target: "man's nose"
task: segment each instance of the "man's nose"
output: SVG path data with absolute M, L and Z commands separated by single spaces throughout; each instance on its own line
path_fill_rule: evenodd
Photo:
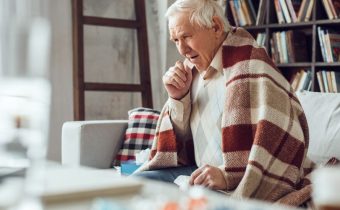
M 186 56 L 184 55 L 190 51 L 190 47 L 183 41 L 179 41 L 178 46 L 178 50 L 181 55 Z

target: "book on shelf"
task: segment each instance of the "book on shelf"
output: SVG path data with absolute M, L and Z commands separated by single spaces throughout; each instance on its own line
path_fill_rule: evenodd
M 292 1 L 293 0 L 285 0 L 286 2 L 286 4 L 288 8 L 290 15 L 291 18 L 293 22 L 298 22 L 297 19 L 296 13 L 294 9 L 294 7 Z
M 340 32 L 328 29 L 324 29 L 320 27 L 317 28 L 319 38 L 320 46 L 322 57 L 325 62 L 339 62 L 340 60 Z
M 279 0 L 280 5 L 284 16 L 287 23 L 291 23 L 292 21 L 289 13 L 288 8 L 286 4 L 285 0 Z
M 326 71 L 321 71 L 322 78 L 325 92 L 330 92 L 329 88 L 329 84 L 328 83 Z
M 324 44 L 326 53 L 327 61 L 329 62 L 333 62 L 332 54 L 331 49 L 331 44 L 330 40 L 329 31 L 330 30 L 326 29 L 324 31 L 324 37 L 323 35 L 324 40 Z
M 319 71 L 316 73 L 317 79 L 319 86 L 321 92 L 325 92 L 325 87 L 324 89 L 325 86 L 323 82 L 322 73 L 323 72 Z
M 280 38 L 282 51 L 283 53 L 282 52 L 283 58 L 283 63 L 289 63 L 288 56 L 288 51 L 286 39 L 286 31 L 282 31 L 280 34 Z
M 330 84 L 330 92 L 335 93 L 339 92 L 338 91 L 337 84 L 335 76 L 335 71 L 327 71 L 327 77 Z
M 338 89 L 338 85 L 336 81 L 335 71 L 331 71 L 331 76 L 333 88 L 333 90 L 336 94 L 337 93 L 340 91 L 340 89 Z M 339 84 L 340 86 L 340 83 Z
M 321 70 L 316 73 L 317 77 L 317 79 L 320 89 L 321 92 L 335 93 L 339 93 L 340 91 L 340 72 L 335 71 Z
M 311 87 L 312 75 L 311 71 L 302 71 L 304 72 L 303 76 L 304 76 L 300 82 L 299 81 L 299 85 L 297 91 L 305 90 L 309 91 Z
M 285 63 L 284 57 L 284 53 L 285 53 L 283 50 L 281 36 L 281 32 L 276 32 L 275 35 L 274 43 L 277 47 L 279 60 L 279 63 Z
M 234 0 L 234 5 L 240 22 L 239 23 L 240 26 L 244 26 L 248 25 L 246 17 L 243 11 L 241 6 L 241 2 L 236 0 L 235 2 Z
M 333 4 L 331 0 L 328 0 L 331 11 L 335 19 L 339 18 L 338 17 L 337 13 Z
M 298 15 L 297 15 L 301 5 L 302 0 L 274 0 L 274 5 L 278 22 L 279 24 L 286 23 L 299 22 L 298 17 Z M 306 13 L 307 15 L 308 8 L 307 6 L 306 9 Z M 311 3 L 310 5 L 313 6 Z M 309 5 L 309 4 L 307 5 L 308 7 Z
M 326 13 L 328 17 L 328 19 L 333 19 L 335 18 L 330 8 L 330 6 L 328 0 L 322 0 L 322 3 L 324 7 Z
M 317 29 L 319 40 L 321 52 L 323 60 L 323 61 L 327 61 L 327 59 L 324 43 L 324 33 L 322 29 L 320 28 L 322 27 L 317 27 Z
M 333 20 L 331 19 L 336 19 L 340 17 L 340 0 L 322 0 L 322 3 L 326 12 L 328 19 Z
M 340 18 L 340 0 L 258 0 L 254 1 L 250 0 L 232 0 L 227 2 L 229 6 L 232 4 L 235 11 L 233 15 L 236 20 L 243 13 L 244 24 L 258 25 L 263 25 L 260 27 L 246 27 L 256 38 L 257 45 L 266 47 L 274 63 L 277 63 L 279 68 L 284 72 L 284 76 L 289 79 L 294 90 L 308 90 L 326 92 L 338 92 L 340 89 L 339 85 L 340 75 L 339 67 L 338 63 L 330 64 L 329 70 L 320 69 L 320 66 L 325 66 L 330 62 L 340 62 L 340 30 L 338 21 L 328 21 L 324 19 L 331 15 L 331 19 Z M 313 20 L 307 24 L 293 24 L 291 25 L 283 23 L 294 23 L 310 21 L 313 15 Z M 229 7 L 230 18 L 232 16 L 231 7 Z M 243 21 L 236 21 L 240 27 Z M 303 71 L 299 69 L 299 66 L 304 67 Z M 318 63 L 324 61 L 324 65 Z
M 315 0 L 309 0 L 309 2 L 305 17 L 304 16 L 304 21 L 307 22 L 310 20 L 313 8 L 313 7 Z
M 247 3 L 249 7 L 251 13 L 252 19 L 253 17 L 254 24 L 256 24 L 257 13 L 256 12 L 255 7 L 253 3 L 253 0 L 247 0 Z
M 274 36 L 270 39 L 271 55 L 272 59 L 274 63 L 279 63 L 279 59 L 278 50 L 275 44 L 274 43 Z
M 256 42 L 257 42 L 259 46 L 265 46 L 266 34 L 267 33 L 258 33 L 256 38 Z
M 334 92 L 334 90 L 331 76 L 331 72 L 330 71 L 326 71 L 326 77 L 327 79 L 329 92 L 332 92 L 330 93 Z
M 299 71 L 295 73 L 291 78 L 290 83 L 294 91 L 296 91 L 300 80 L 301 79 L 301 75 L 302 75 L 301 71 Z
M 308 55 L 306 37 L 305 33 L 301 31 L 291 30 L 287 30 L 289 31 L 275 32 L 274 32 L 272 36 L 273 38 L 272 44 L 274 45 L 272 53 L 273 60 L 277 63 L 287 63 L 304 62 L 308 61 Z M 278 54 L 278 56 L 275 55 Z
M 230 1 L 228 7 L 229 5 L 232 14 L 233 20 L 236 26 L 246 26 L 255 25 L 256 19 L 255 9 L 253 4 L 251 1 L 247 0 L 232 0 Z
M 244 12 L 246 20 L 248 25 L 254 25 L 255 23 L 255 17 L 252 16 L 252 12 L 250 11 L 250 7 L 248 3 L 248 1 L 244 0 L 242 0 L 241 3 L 242 11 Z
M 311 16 L 312 10 L 314 4 L 314 0 L 303 0 L 301 4 L 301 6 L 298 13 L 298 22 L 310 21 L 309 20 Z
M 260 0 L 258 9 L 256 21 L 256 25 L 263 25 L 264 23 L 266 11 L 266 4 L 267 0 Z
M 337 89 L 337 93 L 340 93 L 340 72 L 334 71 L 334 78 L 336 89 Z
M 292 77 L 290 81 L 290 83 L 294 91 L 296 91 L 307 90 L 307 91 L 311 90 L 312 76 L 312 74 L 310 70 L 301 69 L 301 70 L 295 73 Z
M 236 7 L 234 5 L 234 1 L 229 1 L 230 8 L 234 22 L 237 27 L 241 25 L 239 24 L 240 22 L 238 15 L 236 11 Z
M 274 0 L 274 4 L 275 8 L 278 21 L 279 24 L 285 23 L 285 21 L 282 10 L 280 5 L 279 0 Z
M 272 49 L 271 54 L 272 52 L 272 58 L 275 63 L 283 63 L 284 59 L 283 58 L 283 54 L 280 39 L 280 32 L 275 32 L 272 34 L 271 45 L 273 46 Z

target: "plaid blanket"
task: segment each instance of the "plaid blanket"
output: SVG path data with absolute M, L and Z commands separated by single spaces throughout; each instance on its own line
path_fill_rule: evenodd
M 222 119 L 222 136 L 221 140 L 224 164 L 219 168 L 223 170 L 227 185 L 226 191 L 232 191 L 232 196 L 238 198 L 253 198 L 299 206 L 310 199 L 311 187 L 309 179 L 312 164 L 306 157 L 308 145 L 308 128 L 306 118 L 299 102 L 290 85 L 276 67 L 268 56 L 264 48 L 258 46 L 256 42 L 249 33 L 240 28 L 234 28 L 228 35 L 223 44 L 223 66 L 225 79 L 226 97 Z M 192 139 L 176 139 L 169 114 L 167 105 L 165 105 L 159 119 L 149 161 L 140 168 L 140 170 L 148 170 L 189 164 L 193 159 L 194 155 Z

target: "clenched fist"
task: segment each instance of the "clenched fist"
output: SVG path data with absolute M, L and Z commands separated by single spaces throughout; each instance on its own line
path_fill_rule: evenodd
M 192 80 L 192 71 L 188 66 L 184 65 L 182 61 L 177 61 L 175 65 L 175 66 L 169 68 L 169 69 L 163 76 L 163 83 L 167 91 L 169 96 L 174 99 L 179 100 L 183 98 L 188 92 L 190 88 Z

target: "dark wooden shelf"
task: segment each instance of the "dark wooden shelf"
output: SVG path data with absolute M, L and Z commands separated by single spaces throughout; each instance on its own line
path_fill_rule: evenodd
M 277 23 L 277 17 L 274 6 L 274 1 L 268 0 L 266 7 L 266 13 L 265 20 L 263 25 L 249 26 L 243 27 L 247 30 L 255 37 L 260 32 L 266 34 L 266 39 L 265 46 L 269 55 L 271 54 L 271 47 L 269 39 L 271 38 L 273 32 L 277 31 L 298 30 L 304 31 L 306 34 L 308 53 L 309 51 L 310 61 L 308 62 L 286 63 L 280 63 L 276 64 L 276 65 L 287 79 L 289 81 L 294 74 L 302 68 L 309 69 L 312 73 L 312 91 L 319 91 L 316 76 L 316 72 L 322 69 L 333 71 L 340 71 L 340 62 L 329 63 L 321 61 L 322 55 L 317 28 L 319 26 L 327 28 L 335 29 L 340 28 L 340 19 L 329 20 L 323 5 L 321 1 L 315 1 L 313 7 L 312 13 L 310 21 L 305 22 L 285 23 L 281 24 Z
M 307 22 L 304 22 L 290 23 L 279 24 L 277 23 L 268 24 L 267 27 L 270 28 L 274 28 L 272 29 L 279 28 L 307 28 L 313 26 L 313 22 L 311 21 Z
M 277 64 L 276 63 L 277 67 L 282 68 L 287 68 L 302 67 L 311 67 L 311 63 L 309 62 L 301 62 L 299 63 L 281 63 Z
M 269 28 L 306 28 L 310 27 L 314 25 L 314 22 L 310 21 L 309 22 L 305 22 L 289 23 L 282 24 L 274 23 L 262 25 L 250 26 L 245 26 L 244 28 L 247 30 L 257 30 Z
M 326 25 L 336 25 L 340 24 L 340 19 L 328 20 L 330 19 L 327 19 L 323 20 L 316 20 L 315 23 L 317 25 L 321 25 L 319 26 Z
M 316 62 L 315 65 L 317 67 L 340 67 L 340 62 L 327 63 L 325 62 Z
M 264 30 L 268 27 L 265 25 L 256 25 L 252 26 L 246 26 L 242 27 L 245 28 L 247 30 Z

